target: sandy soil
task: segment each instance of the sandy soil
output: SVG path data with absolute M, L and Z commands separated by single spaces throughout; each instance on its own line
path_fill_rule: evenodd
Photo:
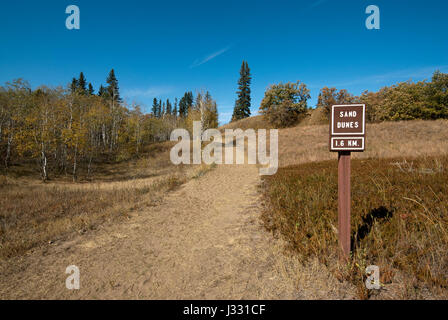
M 78 235 L 67 241 L 54 243 L 18 259 L 1 263 L 0 298 L 5 299 L 210 299 L 348 299 L 355 297 L 354 289 L 347 284 L 340 283 L 323 267 L 315 261 L 306 266 L 301 265 L 285 251 L 282 241 L 273 238 L 261 225 L 260 214 L 260 197 L 257 189 L 260 182 L 257 167 L 248 165 L 221 165 L 199 178 L 192 180 L 166 196 L 161 204 L 133 213 L 132 218 L 125 222 L 105 226 L 97 231 L 83 235 Z M 71 264 L 80 268 L 81 290 L 69 290 L 65 288 L 66 268 Z

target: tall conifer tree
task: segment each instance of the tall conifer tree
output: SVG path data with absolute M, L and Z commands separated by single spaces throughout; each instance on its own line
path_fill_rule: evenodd
M 115 100 L 113 101 L 121 102 L 121 99 L 119 93 L 118 81 L 115 75 L 114 69 L 112 69 L 109 74 L 106 81 L 108 84 L 107 90 L 109 97 Z
M 153 100 L 152 111 L 153 114 L 155 118 L 156 117 L 158 116 L 158 102 L 157 98 L 154 98 Z
M 90 95 L 94 95 L 94 89 L 91 83 L 89 83 L 88 88 L 88 94 Z
M 173 112 L 172 112 L 175 117 L 177 117 L 178 107 L 178 100 L 179 99 L 175 98 L 174 107 Z
M 78 81 L 75 77 L 74 79 L 73 77 L 70 87 L 72 93 L 76 93 L 78 86 Z
M 171 115 L 172 111 L 172 106 L 170 101 L 168 100 L 170 99 L 167 99 L 166 104 L 166 113 L 167 115 Z
M 81 94 L 85 95 L 87 92 L 87 84 L 86 79 L 83 73 L 84 72 L 81 72 L 78 81 L 78 89 Z
M 163 100 L 159 99 L 158 108 L 158 113 L 157 117 L 160 118 L 162 115 L 162 101 Z
M 107 92 L 106 87 L 105 89 L 103 85 L 100 85 L 100 87 L 98 91 L 98 96 L 105 98 L 107 96 Z
M 246 61 L 243 61 L 240 71 L 240 78 L 238 84 L 239 85 L 237 93 L 239 98 L 236 100 L 234 109 L 232 117 L 232 121 L 234 121 L 249 117 L 251 114 L 250 108 L 251 104 L 251 88 L 250 90 L 251 79 L 250 70 Z

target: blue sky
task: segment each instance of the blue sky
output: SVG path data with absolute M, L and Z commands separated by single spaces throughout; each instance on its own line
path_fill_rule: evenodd
M 111 68 L 115 69 L 120 85 L 121 94 L 130 102 L 142 103 L 149 112 L 153 97 L 164 99 L 181 97 L 185 91 L 209 90 L 218 103 L 221 124 L 229 120 L 236 97 L 237 83 L 242 59 L 247 60 L 253 76 L 252 93 L 252 112 L 256 113 L 267 87 L 273 83 L 302 80 L 311 90 L 312 99 L 309 104 L 315 105 L 319 89 L 324 86 L 335 86 L 359 95 L 365 89 L 372 90 L 401 81 L 429 79 L 436 68 L 448 73 L 448 1 L 442 0 L 354 0 L 236 1 L 232 0 L 186 1 L 77 1 L 73 0 L 41 1 L 2 1 L 0 5 L 0 83 L 23 77 L 34 87 L 44 84 L 53 86 L 65 85 L 82 70 L 97 91 Z M 366 7 L 371 4 L 378 5 L 381 15 L 381 30 L 369 30 L 365 27 Z M 67 30 L 65 8 L 72 4 L 79 6 L 81 13 L 81 30 Z

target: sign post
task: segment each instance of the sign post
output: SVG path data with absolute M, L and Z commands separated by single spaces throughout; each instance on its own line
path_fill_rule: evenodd
M 356 104 L 352 105 L 335 105 L 331 107 L 330 126 L 330 151 L 334 152 L 338 152 L 338 230 L 339 244 L 344 258 L 348 259 L 351 250 L 350 246 L 351 224 L 351 187 L 350 183 L 351 167 L 351 152 L 362 152 L 365 148 L 365 105 L 361 104 Z

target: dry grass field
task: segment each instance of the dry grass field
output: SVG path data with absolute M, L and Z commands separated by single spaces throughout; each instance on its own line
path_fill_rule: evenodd
M 29 166 L 19 165 L 9 170 L 8 174 L 0 175 L 0 258 L 8 258 L 21 255 L 38 246 L 67 238 L 73 234 L 82 234 L 101 227 L 104 223 L 126 219 L 138 208 L 156 205 L 167 193 L 191 178 L 200 175 L 209 168 L 205 166 L 184 167 L 172 165 L 169 159 L 169 153 L 172 143 L 168 142 L 151 146 L 140 158 L 118 163 L 98 164 L 93 177 L 80 176 L 80 183 L 73 183 L 70 176 L 58 176 L 43 184 Z
M 243 130 L 250 129 L 258 130 L 259 129 L 272 129 L 275 127 L 266 121 L 263 115 L 254 116 L 229 123 L 220 127 L 221 131 L 228 129 L 235 129 L 239 128 Z M 324 124 L 328 123 L 327 119 L 321 108 L 309 110 L 305 116 L 297 125 L 299 127 Z
M 336 254 L 338 249 L 337 236 L 337 153 L 330 153 L 328 149 L 328 125 L 303 125 L 279 130 L 279 158 L 280 168 L 276 175 L 264 178 L 262 189 L 267 203 L 263 217 L 266 227 L 285 238 L 293 251 L 304 261 L 316 257 L 334 272 L 339 279 L 351 281 L 358 289 L 359 298 L 414 299 L 448 298 L 448 210 L 448 120 L 418 121 L 392 122 L 367 125 L 366 153 L 352 153 L 352 244 L 354 249 L 351 262 L 346 265 L 339 262 Z M 371 264 L 380 266 L 382 289 L 378 292 L 365 290 L 365 268 Z
M 448 154 L 448 120 L 439 120 L 433 121 L 416 120 L 412 121 L 386 122 L 375 124 L 367 124 L 366 151 L 362 153 L 352 153 L 353 159 L 378 158 L 394 158 L 398 157 L 415 158 L 429 156 L 435 156 Z M 328 140 L 329 132 L 328 122 L 320 109 L 312 110 L 297 126 L 279 130 L 279 166 L 283 167 L 291 165 L 319 161 L 337 159 L 337 153 L 330 153 Z M 220 127 L 221 131 L 228 129 L 273 129 L 271 125 L 265 121 L 263 115 L 259 115 L 230 123 Z
M 403 299 L 448 298 L 448 284 L 446 275 L 448 271 L 448 156 L 430 157 L 406 161 L 401 158 L 393 159 L 359 159 L 352 161 L 352 259 L 348 265 L 338 263 L 337 218 L 337 161 L 316 162 L 280 168 L 276 175 L 264 178 L 264 192 L 267 203 L 264 219 L 267 228 L 281 234 L 304 262 L 315 257 L 333 271 L 340 280 L 348 280 L 357 286 L 359 297 L 364 299 L 369 297 Z M 376 265 L 380 267 L 381 283 L 386 286 L 380 292 L 365 290 L 365 268 L 369 265 Z
M 448 154 L 448 120 L 427 121 L 419 120 L 413 121 L 387 122 L 376 124 L 367 124 L 366 147 L 366 151 L 362 153 L 352 153 L 352 158 L 356 159 L 377 158 L 394 158 L 398 157 L 413 158 L 431 156 L 438 156 Z M 279 130 L 279 166 L 283 167 L 291 165 L 311 162 L 337 159 L 337 153 L 330 153 L 328 145 L 329 125 L 313 125 L 309 126 L 300 126 Z

